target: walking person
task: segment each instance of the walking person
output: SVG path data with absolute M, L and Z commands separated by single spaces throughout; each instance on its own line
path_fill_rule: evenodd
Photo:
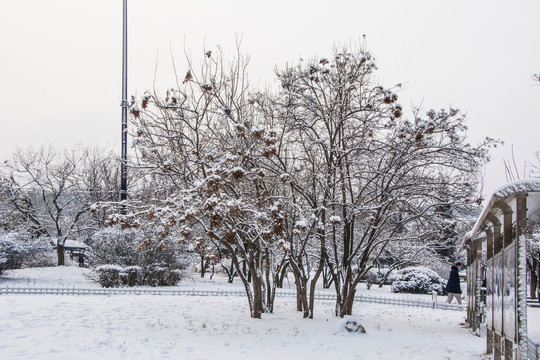
M 456 262 L 451 268 L 451 272 L 445 289 L 448 293 L 447 303 L 451 303 L 454 297 L 456 298 L 458 304 L 461 305 L 461 293 L 462 293 L 460 285 L 459 274 L 459 270 L 462 264 L 460 262 Z
M 79 267 L 84 267 L 84 255 L 81 253 L 79 253 L 78 261 L 79 263 Z

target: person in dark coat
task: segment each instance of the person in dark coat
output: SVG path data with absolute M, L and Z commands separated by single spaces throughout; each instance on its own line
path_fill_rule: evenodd
M 459 270 L 462 264 L 459 262 L 452 266 L 449 278 L 445 289 L 448 293 L 447 303 L 451 303 L 455 296 L 457 303 L 461 305 L 461 295 L 462 291 L 461 290 L 459 276 Z
M 84 267 L 84 255 L 80 253 L 78 258 L 79 266 L 80 267 Z

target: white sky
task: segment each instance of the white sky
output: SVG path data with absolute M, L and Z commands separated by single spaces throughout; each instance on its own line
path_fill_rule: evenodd
M 243 50 L 251 56 L 250 74 L 253 81 L 261 86 L 272 80 L 275 65 L 296 62 L 299 58 L 330 56 L 333 44 L 359 40 L 367 34 L 368 47 L 378 60 L 378 77 L 385 86 L 404 83 L 399 101 L 406 107 L 422 105 L 425 110 L 454 106 L 468 113 L 471 141 L 476 142 L 486 136 L 502 139 L 507 145 L 493 153 L 493 161 L 486 171 L 486 193 L 506 182 L 502 159 L 511 157 L 512 144 L 521 170 L 525 160 L 533 160 L 535 151 L 540 150 L 540 86 L 534 86 L 530 75 L 540 72 L 540 30 L 537 21 L 540 10 L 540 0 L 499 1 L 467 0 L 440 1 L 436 0 L 332 1 L 276 0 L 264 2 L 241 0 L 129 0 L 129 94 L 141 94 L 152 87 L 157 58 L 157 86 L 162 89 L 174 86 L 171 59 L 171 49 L 181 75 L 186 69 L 183 59 L 184 46 L 196 57 L 206 49 L 215 49 L 219 43 L 230 56 L 234 54 L 235 33 L 243 36 Z M 16 147 L 36 147 L 50 143 L 70 147 L 80 144 L 92 144 L 120 150 L 122 0 L 0 0 L 0 161 L 7 159 Z

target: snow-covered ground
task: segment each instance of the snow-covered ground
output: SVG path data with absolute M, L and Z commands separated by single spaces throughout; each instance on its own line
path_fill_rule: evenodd
M 361 303 L 355 304 L 353 317 L 359 320 L 367 330 L 367 334 L 350 333 L 343 331 L 342 320 L 333 316 L 334 303 L 330 301 L 317 301 L 314 320 L 302 319 L 301 314 L 295 311 L 295 300 L 291 298 L 276 298 L 275 314 L 265 314 L 262 320 L 250 319 L 245 297 L 200 297 L 133 295 L 97 296 L 19 295 L 2 295 L 0 299 L 0 359 L 7 359 L 156 359 L 355 359 L 481 359 L 485 348 L 485 338 L 473 336 L 463 325 L 465 312 Z M 75 267 L 24 269 L 7 273 L 0 277 L 0 286 L 16 286 L 87 287 L 96 286 L 83 276 L 88 270 Z M 218 277 L 211 281 L 195 278 L 178 285 L 182 287 L 209 288 L 239 287 L 240 284 L 228 284 Z M 369 294 L 392 296 L 386 288 L 380 289 L 373 287 Z M 361 292 L 367 291 L 361 284 Z

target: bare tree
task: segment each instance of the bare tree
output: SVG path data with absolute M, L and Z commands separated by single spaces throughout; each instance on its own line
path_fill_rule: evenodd
M 456 110 L 429 111 L 424 118 L 417 111 L 412 121 L 403 119 L 394 89 L 386 89 L 373 83 L 374 59 L 365 49 L 345 48 L 335 52 L 331 61 L 325 58 L 285 69 L 278 73 L 283 89 L 279 101 L 280 111 L 287 140 L 278 151 L 282 158 L 277 171 L 290 174 L 292 188 L 304 208 L 308 207 L 311 213 L 306 229 L 310 233 L 305 238 L 316 239 L 320 247 L 311 282 L 312 291 L 325 265 L 329 267 L 337 294 L 336 315 L 343 316 L 351 313 L 356 285 L 392 241 L 402 238 L 404 233 L 409 237 L 424 238 L 440 225 L 441 218 L 436 209 L 441 205 L 455 207 L 473 201 L 476 191 L 478 169 L 486 158 L 490 139 L 476 148 L 465 142 L 465 118 Z M 305 281 L 307 275 L 301 275 L 299 281 Z M 298 253 L 303 258 L 307 253 Z M 312 313 L 312 302 L 308 314 Z
M 336 51 L 331 60 L 324 58 L 279 71 L 280 93 L 250 93 L 246 73 L 247 59 L 240 56 L 227 65 L 220 55 L 206 51 L 200 72 L 191 63 L 184 79 L 162 97 L 157 94 L 144 94 L 141 105 L 132 107 L 135 143 L 139 156 L 139 166 L 156 185 L 159 201 L 145 212 L 157 221 L 165 233 L 176 226 L 186 241 L 198 239 L 193 230 L 195 224 L 204 229 L 204 235 L 226 248 L 245 287 L 252 317 L 260 317 L 262 312 L 271 310 L 280 272 L 287 266 L 295 275 L 298 295 L 297 308 L 307 317 L 313 316 L 315 286 L 325 268 L 337 292 L 336 315 L 351 314 L 356 285 L 382 255 L 399 242 L 428 245 L 443 226 L 445 215 L 438 210 L 442 207 L 457 209 L 474 203 L 478 180 L 478 169 L 486 159 L 490 139 L 477 146 L 468 145 L 465 138 L 465 118 L 457 109 L 430 111 L 423 117 L 417 110 L 410 121 L 402 118 L 402 108 L 397 102 L 396 88 L 388 89 L 376 84 L 373 79 L 375 63 L 371 54 L 364 48 Z M 247 277 L 241 266 L 247 266 Z
M 147 211 L 167 229 L 178 226 L 186 241 L 202 243 L 212 240 L 226 248 L 245 288 L 252 316 L 258 319 L 263 312 L 272 312 L 275 294 L 276 274 L 280 267 L 276 265 L 283 257 L 280 220 L 281 215 L 279 201 L 273 189 L 279 182 L 276 177 L 266 173 L 259 165 L 261 161 L 275 154 L 276 133 L 255 124 L 257 117 L 250 94 L 246 70 L 249 59 L 239 55 L 227 65 L 220 52 L 206 51 L 200 71 L 196 71 L 191 61 L 183 81 L 177 81 L 177 87 L 167 91 L 164 97 L 146 92 L 140 106 L 132 108 L 135 144 L 138 151 L 139 167 L 160 186 L 161 202 Z M 203 228 L 205 239 L 195 234 L 194 227 Z M 245 265 L 247 273 L 242 271 Z
M 96 229 L 95 221 L 99 219 L 90 211 L 94 202 L 114 199 L 116 195 L 111 192 L 111 182 L 115 180 L 113 176 L 115 163 L 110 156 L 104 156 L 97 150 L 83 149 L 59 152 L 54 147 L 43 147 L 36 151 L 30 149 L 26 151 L 18 150 L 13 156 L 13 161 L 8 164 L 13 176 L 20 185 L 14 190 L 11 203 L 15 209 L 29 219 L 40 232 L 55 240 L 58 256 L 58 265 L 64 265 L 64 249 L 65 241 L 70 237 L 81 237 L 86 236 Z M 14 196 L 18 193 L 23 194 L 24 202 Z M 94 224 L 88 219 L 82 221 L 85 216 L 93 218 Z M 98 222 L 103 224 L 104 214 Z
M 31 199 L 23 193 L 20 186 L 13 177 L 7 178 L 0 178 L 0 228 L 7 232 L 11 232 L 21 230 L 26 230 L 33 236 L 38 237 L 45 234 L 35 215 L 35 211 Z

